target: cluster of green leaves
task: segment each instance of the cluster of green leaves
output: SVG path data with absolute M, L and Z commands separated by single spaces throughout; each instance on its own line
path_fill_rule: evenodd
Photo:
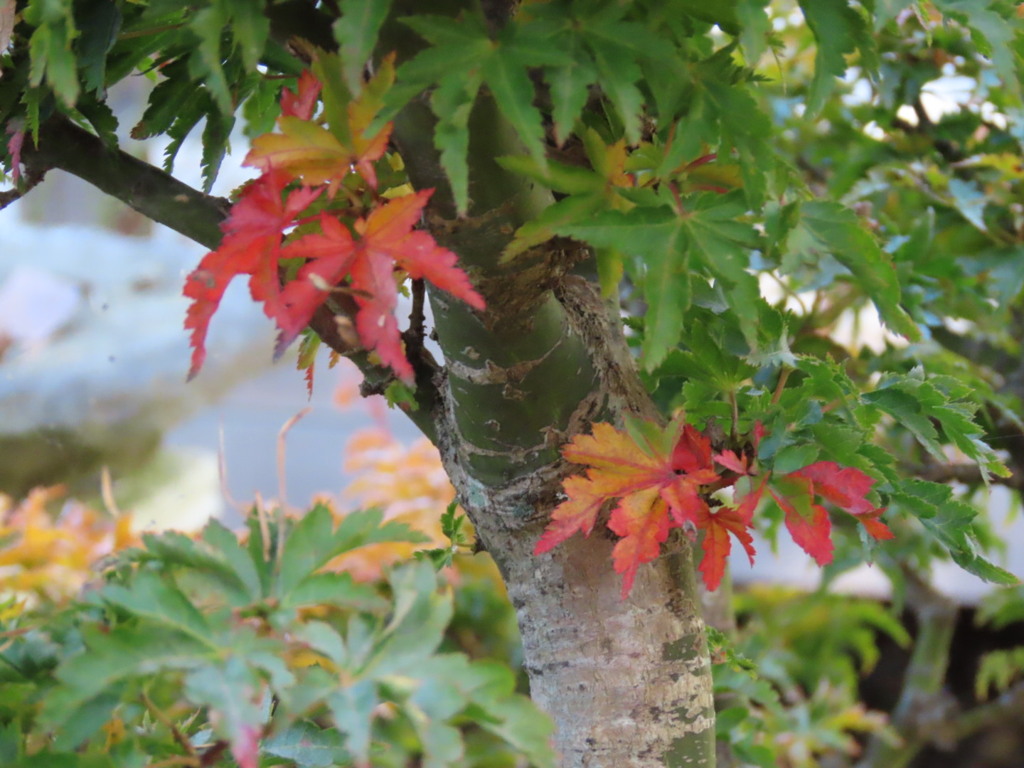
M 1015 647 L 990 651 L 981 658 L 975 682 L 975 695 L 980 700 L 987 698 L 993 693 L 1003 693 L 1013 684 L 1024 685 L 1024 644 Z M 1005 589 L 990 594 L 980 605 L 976 614 L 976 620 L 978 624 L 997 631 L 1011 626 L 1024 624 L 1024 586 L 1011 589 Z
M 272 519 L 253 511 L 243 538 L 213 521 L 195 538 L 172 532 L 144 536 L 144 546 L 113 555 L 101 581 L 74 606 L 58 611 L 51 604 L 5 618 L 0 634 L 0 758 L 5 766 L 54 765 L 106 768 L 137 766 L 146 761 L 213 766 L 323 768 L 336 765 L 406 766 L 416 759 L 429 766 L 512 765 L 525 758 L 537 766 L 553 766 L 549 721 L 516 691 L 516 679 L 506 660 L 471 659 L 446 640 L 456 601 L 427 559 L 399 565 L 381 583 L 357 583 L 347 574 L 323 569 L 335 557 L 369 543 L 424 540 L 404 524 L 382 523 L 380 512 L 353 512 L 336 525 L 328 508 L 318 505 L 299 519 Z M 497 658 L 508 651 L 500 643 L 491 648 Z M 489 605 L 476 594 L 470 604 Z
M 736 599 L 740 628 L 735 639 L 719 637 L 713 654 L 716 697 L 719 703 L 718 738 L 728 742 L 737 758 L 747 764 L 770 768 L 781 765 L 803 768 L 817 766 L 823 755 L 854 757 L 860 750 L 857 736 L 887 730 L 882 713 L 868 711 L 859 703 L 858 684 L 861 675 L 871 670 L 880 658 L 879 639 L 885 637 L 904 647 L 911 641 L 907 632 L 885 607 L 876 602 L 819 592 L 807 595 L 780 588 L 760 587 L 744 593 Z
M 267 4 L 230 0 L 193 4 L 162 0 L 129 3 L 122 0 L 30 0 L 17 3 L 18 14 L 9 55 L 0 50 L 0 118 L 6 124 L 21 125 L 36 137 L 41 123 L 60 112 L 93 129 L 106 142 L 116 146 L 117 119 L 107 104 L 107 90 L 123 79 L 142 73 L 156 81 L 141 119 L 130 130 L 135 139 L 167 135 L 166 166 L 170 168 L 187 135 L 202 124 L 204 183 L 209 190 L 227 150 L 238 109 L 243 106 L 250 135 L 266 132 L 273 125 L 282 81 L 262 75 L 258 68 L 268 63 L 274 72 L 298 74 L 302 67 L 279 40 L 271 39 Z

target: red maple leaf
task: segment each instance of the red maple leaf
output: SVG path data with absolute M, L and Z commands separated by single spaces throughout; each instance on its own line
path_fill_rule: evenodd
M 21 156 L 26 132 L 24 128 L 17 128 L 16 121 L 8 126 L 7 130 L 9 137 L 7 144 L 8 153 L 11 159 L 11 174 L 13 182 L 18 182 L 21 176 Z
M 383 363 L 391 367 L 402 379 L 412 382 L 414 372 L 404 353 L 394 312 L 397 302 L 396 268 L 414 278 L 423 278 L 477 309 L 484 309 L 484 300 L 473 288 L 465 272 L 455 266 L 457 258 L 454 253 L 437 245 L 430 233 L 414 229 L 433 190 L 424 190 L 388 202 L 355 221 L 353 227 L 359 238 L 354 238 L 348 228 L 334 217 L 323 213 L 320 218 L 321 233 L 305 235 L 286 246 L 283 255 L 301 257 L 307 260 L 294 279 L 283 290 L 281 298 L 287 309 L 287 325 L 282 324 L 277 351 L 282 350 L 308 322 L 313 313 L 328 296 L 330 290 L 347 276 L 351 279 L 345 289 L 351 291 L 359 308 L 355 319 L 357 332 L 364 347 L 376 351 Z
M 300 220 L 300 214 L 326 189 L 330 195 L 354 168 L 373 186 L 377 185 L 372 165 L 385 151 L 391 129 L 390 122 L 369 138 L 362 134 L 383 105 L 383 96 L 395 78 L 393 57 L 387 58 L 359 95 L 346 104 L 347 125 L 336 134 L 312 120 L 321 86 L 311 71 L 301 74 L 294 92 L 286 89 L 282 95 L 281 133 L 258 137 L 245 162 L 263 169 L 263 175 L 245 189 L 223 225 L 225 236 L 219 247 L 205 256 L 186 281 L 184 293 L 191 300 L 184 327 L 191 329 L 192 361 L 188 378 L 195 377 L 205 358 L 205 342 L 209 324 L 229 283 L 237 275 L 248 274 L 251 294 L 280 328 L 275 354 L 280 354 L 305 326 L 334 289 L 351 291 L 358 306 L 355 323 L 360 342 L 409 383 L 414 373 L 403 351 L 394 311 L 397 301 L 396 271 L 427 280 L 482 311 L 485 303 L 456 264 L 456 255 L 438 245 L 428 233 L 415 230 L 432 189 L 384 202 L 353 222 L 352 230 L 334 215 L 323 211 L 318 219 L 320 232 L 311 232 L 284 245 L 285 233 L 299 224 L 310 226 L 312 217 Z M 281 259 L 300 259 L 303 263 L 295 279 L 281 287 Z M 284 194 L 287 186 L 299 180 L 307 185 Z
M 739 475 L 746 475 L 750 472 L 749 460 L 746 454 L 738 456 L 733 450 L 725 450 L 720 453 L 714 455 L 714 460 L 721 465 L 735 472 Z
M 282 173 L 271 172 L 251 183 L 232 208 L 230 215 L 222 225 L 225 235 L 219 247 L 205 256 L 197 267 L 186 279 L 184 295 L 193 300 L 186 313 L 185 327 L 192 330 L 190 341 L 193 348 L 189 380 L 197 374 L 205 358 L 205 341 L 210 321 L 218 306 L 228 285 L 236 275 L 250 274 L 249 287 L 253 299 L 264 303 L 264 312 L 282 327 L 290 326 L 287 307 L 281 302 L 281 288 L 278 270 L 284 230 L 292 226 L 297 215 L 321 194 L 321 190 L 301 188 L 282 194 L 290 179 Z
M 856 469 L 842 467 L 832 462 L 820 461 L 796 471 L 795 475 L 807 478 L 813 482 L 814 492 L 840 509 L 854 516 L 860 521 L 871 536 L 879 540 L 889 540 L 894 538 L 894 533 L 879 519 L 884 508 L 876 508 L 866 497 L 875 483 L 871 477 Z
M 786 526 L 793 540 L 810 555 L 821 567 L 832 561 L 834 545 L 831 539 L 831 522 L 827 511 L 821 506 L 814 503 L 813 483 L 810 479 L 793 474 L 773 479 L 771 494 L 784 513 Z
M 281 114 L 285 116 L 293 116 L 307 121 L 312 118 L 318 97 L 322 87 L 320 82 L 316 78 L 311 71 L 307 69 L 302 72 L 298 79 L 295 93 L 287 88 L 282 91 L 280 100 Z
M 631 435 L 605 423 L 593 424 L 592 435 L 578 435 L 562 449 L 565 459 L 589 467 L 585 476 L 568 477 L 562 486 L 568 498 L 553 511 L 551 521 L 534 549 L 537 555 L 548 551 L 580 530 L 589 536 L 602 509 L 615 500 L 607 526 L 622 538 L 612 551 L 615 570 L 623 575 L 623 597 L 629 594 L 639 566 L 656 558 L 671 528 L 684 527 L 707 531 L 713 542 L 705 547 L 705 556 L 710 558 L 704 572 L 709 588 L 720 580 L 728 547 L 721 534 L 734 533 L 753 556 L 752 542 L 748 533 L 749 519 L 735 510 L 711 512 L 701 490 L 721 480 L 713 466 L 710 440 L 691 426 L 676 422 L 661 430 L 647 424 L 632 424 Z
M 859 470 L 840 466 L 834 462 L 820 461 L 786 475 L 772 479 L 771 494 L 784 513 L 786 525 L 795 541 L 822 566 L 832 561 L 831 523 L 827 510 L 814 500 L 819 497 L 858 519 L 870 535 L 879 540 L 893 539 L 893 532 L 879 519 L 884 509 L 876 508 L 866 497 L 875 483 L 872 478 Z

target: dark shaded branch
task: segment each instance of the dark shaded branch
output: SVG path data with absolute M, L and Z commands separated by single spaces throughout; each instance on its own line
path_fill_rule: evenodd
M 944 483 L 954 482 L 972 486 L 979 486 L 985 482 L 981 468 L 974 464 L 943 464 L 936 462 L 906 466 L 903 470 L 909 475 L 933 482 Z M 989 482 L 1020 492 L 1024 492 L 1024 475 L 1015 471 L 1011 476 L 1005 477 L 989 476 Z
M 222 237 L 220 226 L 229 209 L 229 203 L 225 199 L 207 195 L 179 181 L 163 171 L 116 148 L 109 147 L 97 137 L 63 117 L 54 117 L 41 126 L 38 146 L 27 140 L 22 155 L 22 161 L 29 175 L 43 174 L 52 169 L 60 169 L 78 177 L 121 201 L 148 218 L 165 225 L 210 249 L 216 248 Z
M 1004 723 L 1013 724 L 1019 723 L 1021 715 L 1024 710 L 1024 680 L 1010 687 L 994 700 L 977 706 L 961 714 L 956 723 L 956 739 L 961 740 L 967 738 L 979 732 L 999 725 Z
M 2 210 L 18 200 L 29 192 L 36 186 L 44 180 L 45 172 L 32 172 L 23 174 L 23 180 L 13 189 L 0 193 L 0 210 Z

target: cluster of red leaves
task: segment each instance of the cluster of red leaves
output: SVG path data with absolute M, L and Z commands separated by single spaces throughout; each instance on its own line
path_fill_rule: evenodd
M 384 155 L 391 132 L 390 123 L 368 138 L 364 134 L 381 106 L 380 96 L 394 79 L 393 67 L 386 61 L 360 96 L 347 102 L 344 125 L 324 127 L 313 118 L 321 85 L 309 71 L 300 76 L 296 93 L 284 90 L 279 132 L 258 137 L 243 164 L 261 169 L 262 175 L 244 189 L 223 225 L 225 235 L 219 247 L 206 255 L 186 280 L 184 295 L 191 300 L 184 327 L 191 330 L 192 359 L 189 378 L 196 376 L 205 358 L 205 343 L 210 321 L 233 277 L 248 274 L 250 293 L 280 329 L 275 354 L 280 356 L 334 290 L 345 290 L 356 302 L 355 327 L 362 345 L 373 352 L 401 378 L 411 384 L 414 372 L 405 355 L 395 316 L 399 275 L 425 279 L 480 310 L 485 304 L 456 263 L 457 255 L 439 246 L 427 232 L 415 230 L 432 189 L 384 201 L 375 194 L 377 179 L 373 164 Z M 350 198 L 343 209 L 328 207 L 315 215 L 308 208 L 321 197 L 332 202 L 340 185 L 352 172 L 361 176 L 372 201 L 360 209 Z M 294 263 L 302 264 L 294 278 L 282 285 L 283 266 Z M 303 227 L 303 235 L 288 237 L 299 225 Z
M 893 534 L 880 519 L 882 511 L 866 500 L 874 481 L 858 470 L 822 460 L 784 476 L 772 479 L 770 472 L 755 478 L 747 460 L 731 451 L 714 453 L 709 439 L 690 425 L 674 422 L 661 430 L 649 424 L 630 423 L 627 433 L 605 423 L 593 424 L 592 435 L 578 435 L 562 449 L 565 459 L 589 468 L 585 474 L 566 478 L 563 487 L 568 498 L 553 511 L 551 521 L 536 546 L 535 554 L 545 553 L 579 531 L 589 536 L 600 513 L 611 502 L 615 502 L 606 526 L 620 537 L 612 552 L 615 570 L 623 576 L 623 598 L 630 592 L 639 566 L 658 557 L 671 529 L 681 528 L 694 538 L 703 531 L 700 570 L 708 590 L 716 589 L 724 574 L 733 536 L 740 541 L 752 563 L 755 553 L 751 534 L 753 516 L 766 488 L 784 512 L 786 526 L 795 541 L 822 566 L 832 560 L 831 524 L 826 509 L 816 502 L 819 497 L 860 520 L 875 539 L 891 539 Z M 710 492 L 736 484 L 735 507 L 708 503 Z

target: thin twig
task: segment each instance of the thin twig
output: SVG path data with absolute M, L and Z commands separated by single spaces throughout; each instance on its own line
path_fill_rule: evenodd
M 270 534 L 269 523 L 267 519 L 267 511 L 260 492 L 256 490 L 255 497 L 255 505 L 258 523 L 262 540 L 262 555 L 265 561 L 269 562 L 270 558 Z
M 277 465 L 279 493 L 277 542 L 276 550 L 278 563 L 282 561 L 285 538 L 284 533 L 288 505 L 287 502 L 285 461 L 286 457 L 286 436 L 290 429 L 300 420 L 310 413 L 312 408 L 308 406 L 292 416 L 284 425 L 279 432 L 277 440 Z
M 100 479 L 101 491 L 101 498 L 109 514 L 116 519 L 120 518 L 122 514 L 116 502 L 113 492 L 111 474 L 108 466 L 104 465 L 101 469 Z
M 792 371 L 792 369 L 783 367 L 780 372 L 776 387 L 772 397 L 771 403 L 774 405 L 778 403 L 782 396 L 785 386 Z
M 186 753 L 188 760 L 179 764 L 194 765 L 199 766 L 199 756 L 194 746 L 186 736 L 180 731 L 175 723 L 158 707 L 154 703 L 144 690 L 141 695 L 145 706 L 156 719 L 169 730 L 174 740 Z
M 218 474 L 220 487 L 222 495 L 229 505 L 238 511 L 244 513 L 248 507 L 232 497 L 230 490 L 228 480 L 228 473 L 226 459 L 225 434 L 223 420 L 218 425 Z
M 956 739 L 961 740 L 967 738 L 978 732 L 994 726 L 1004 721 L 1019 722 L 1021 713 L 1024 709 L 1024 680 L 1005 690 L 1000 696 L 993 700 L 972 708 L 961 714 L 956 723 Z

